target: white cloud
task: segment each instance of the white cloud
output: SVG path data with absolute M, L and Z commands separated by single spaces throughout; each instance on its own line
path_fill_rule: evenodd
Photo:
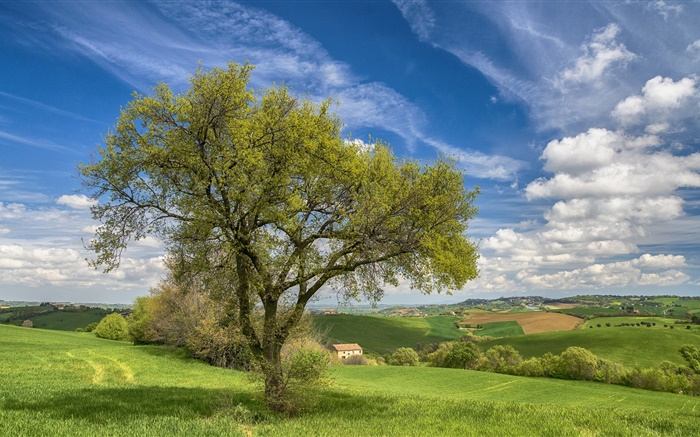
M 70 208 L 44 207 L 35 207 L 17 203 L 5 204 L 0 201 L 0 288 L 10 291 L 27 287 L 39 290 L 32 293 L 45 299 L 52 299 L 41 289 L 62 290 L 84 290 L 81 300 L 91 300 L 86 293 L 99 292 L 106 289 L 128 291 L 131 295 L 144 294 L 165 272 L 163 264 L 163 246 L 161 242 L 149 236 L 131 245 L 123 258 L 119 269 L 106 275 L 88 266 L 86 259 L 94 256 L 83 247 L 82 239 L 88 240 L 94 233 L 96 226 L 86 208 L 92 202 L 84 196 L 62 196 L 60 203 Z M 12 232 L 1 232 L 3 228 Z
M 413 32 L 418 36 L 421 41 L 428 41 L 435 26 L 435 17 L 427 2 L 423 0 L 394 0 L 393 2 L 397 7 L 408 22 Z
M 65 153 L 74 153 L 74 151 L 67 147 L 54 143 L 53 141 L 14 134 L 9 132 L 0 131 L 0 140 L 3 140 L 13 146 L 19 145 L 18 144 L 51 151 Z
M 124 258 L 118 271 L 105 275 L 98 270 L 90 268 L 85 261 L 85 255 L 76 249 L 66 248 L 24 247 L 14 244 L 0 244 L 0 282 L 6 286 L 23 285 L 34 287 L 50 286 L 88 288 L 94 287 L 123 288 L 139 287 L 146 288 L 150 285 L 154 285 L 164 273 L 162 257 L 155 257 L 147 259 Z
M 638 57 L 626 48 L 624 44 L 617 42 L 616 38 L 622 29 L 616 24 L 612 23 L 594 33 L 586 44 L 582 45 L 581 50 L 585 53 L 574 61 L 574 66 L 566 69 L 561 72 L 558 83 L 559 88 L 565 89 L 571 83 L 577 84 L 594 82 L 601 78 L 606 72 L 615 67 L 623 67 Z
M 93 206 L 97 204 L 97 200 L 82 194 L 76 195 L 61 195 L 56 199 L 56 203 L 60 205 L 64 205 L 74 209 L 88 209 Z
M 686 51 L 695 56 L 696 58 L 700 56 L 700 39 L 695 41 L 687 46 Z
M 677 15 L 683 12 L 683 5 L 676 3 L 670 4 L 662 0 L 648 2 L 647 6 L 649 9 L 657 12 L 666 20 L 672 15 Z
M 650 285 L 659 286 L 679 285 L 685 283 L 690 279 L 688 275 L 675 269 L 664 270 L 659 272 L 644 272 L 642 268 L 656 269 L 680 266 L 685 266 L 685 260 L 683 256 L 663 255 L 654 256 L 646 254 L 641 257 L 633 260 L 609 263 L 605 264 L 601 263 L 591 265 L 584 268 L 557 272 L 550 274 L 525 274 L 520 277 L 522 282 L 532 288 L 543 290 L 570 290 L 633 286 L 646 286 Z
M 525 190 L 528 199 L 549 198 L 570 198 L 624 196 L 656 196 L 671 193 L 680 187 L 700 187 L 700 153 L 681 156 L 676 156 L 665 150 L 653 150 L 662 145 L 660 139 L 652 135 L 636 137 L 600 129 L 591 129 L 585 133 L 550 142 L 543 153 L 546 169 L 556 173 L 552 178 L 541 178 L 529 183 Z M 585 157 L 588 151 L 592 153 L 590 157 Z
M 642 95 L 631 96 L 620 102 L 612 112 L 613 117 L 624 125 L 638 124 L 646 120 L 647 116 L 653 120 L 652 125 L 667 124 L 663 119 L 669 117 L 669 111 L 678 109 L 687 101 L 694 97 L 698 97 L 697 79 L 693 77 L 685 77 L 675 83 L 673 79 L 656 76 L 646 82 L 642 90 Z M 697 109 L 693 106 L 691 110 Z

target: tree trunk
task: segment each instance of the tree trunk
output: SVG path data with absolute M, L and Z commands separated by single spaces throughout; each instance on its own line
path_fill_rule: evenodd
M 281 360 L 281 351 L 282 345 L 273 339 L 270 339 L 264 347 L 264 367 L 263 369 L 265 377 L 265 396 L 268 407 L 273 411 L 282 412 L 288 412 L 289 408 L 289 404 L 286 398 L 286 385 Z

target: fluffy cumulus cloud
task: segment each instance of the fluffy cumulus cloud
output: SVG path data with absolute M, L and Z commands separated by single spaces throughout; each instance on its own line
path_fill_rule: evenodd
M 666 286 L 683 284 L 689 280 L 690 276 L 673 267 L 686 267 L 684 256 L 660 255 L 654 256 L 646 254 L 639 258 L 628 261 L 614 262 L 605 264 L 599 263 L 593 264 L 583 268 L 558 272 L 549 274 L 522 274 L 520 279 L 526 286 L 541 290 L 564 289 L 592 289 L 608 287 L 647 286 L 649 285 Z M 665 270 L 654 272 L 645 272 L 642 268 L 664 268 Z
M 64 205 L 74 209 L 88 209 L 93 205 L 97 204 L 97 200 L 90 198 L 85 195 L 80 194 L 76 195 L 60 195 L 56 200 L 57 205 Z
M 72 248 L 62 248 L 28 247 L 15 244 L 0 244 L 0 282 L 9 287 L 20 285 L 35 287 L 50 286 L 55 287 L 92 288 L 97 286 L 115 289 L 122 287 L 126 289 L 147 287 L 156 283 L 164 272 L 163 257 L 154 257 L 143 259 L 125 258 L 122 262 L 120 268 L 113 273 L 105 275 L 100 271 L 88 267 L 85 260 L 85 252 Z
M 647 254 L 628 260 L 623 259 L 641 251 L 639 244 L 649 238 L 649 229 L 659 230 L 664 223 L 667 227 L 682 226 L 686 201 L 679 193 L 680 189 L 700 188 L 700 153 L 684 146 L 675 134 L 683 131 L 666 128 L 687 114 L 697 91 L 695 78 L 689 77 L 676 81 L 658 76 L 647 81 L 640 94 L 620 101 L 615 114 L 620 123 L 619 129 L 592 128 L 578 134 L 550 141 L 542 152 L 543 170 L 551 174 L 530 182 L 524 189 L 525 197 L 532 201 L 555 201 L 543 213 L 540 227 L 526 229 L 504 228 L 482 242 L 481 247 L 491 255 L 483 265 L 487 278 L 503 277 L 498 283 L 515 285 L 522 290 L 566 290 L 678 285 L 690 282 L 685 256 L 670 254 Z M 636 134 L 625 132 L 632 115 L 636 116 Z M 639 114 L 656 114 L 655 123 Z M 601 262 L 601 258 L 618 261 Z
M 546 162 L 543 168 L 555 174 L 551 177 L 538 179 L 529 184 L 525 190 L 528 199 L 549 198 L 575 198 L 596 197 L 601 198 L 625 196 L 650 196 L 667 195 L 682 187 L 700 187 L 700 152 L 684 155 L 674 155 L 670 149 L 662 147 L 664 144 L 661 138 L 653 135 L 633 136 L 617 131 L 593 128 L 576 136 L 551 141 L 544 150 L 542 157 Z
M 684 115 L 694 115 L 697 109 L 697 101 L 700 96 L 697 86 L 697 79 L 693 77 L 685 77 L 677 81 L 667 78 L 657 76 L 646 82 L 641 95 L 633 95 L 618 103 L 612 112 L 613 117 L 624 125 L 633 125 L 646 122 L 651 119 L 653 123 L 649 122 L 650 128 L 659 133 L 667 129 L 659 129 L 659 126 L 670 126 L 667 122 L 668 118 Z M 676 111 L 684 105 L 688 106 L 686 111 Z
M 0 286 L 9 293 L 19 289 L 25 290 L 20 297 L 39 300 L 49 300 L 54 299 L 43 290 L 118 290 L 130 293 L 129 298 L 113 297 L 121 301 L 131 301 L 137 294 L 143 294 L 165 274 L 162 243 L 153 237 L 148 237 L 132 245 L 122 260 L 120 268 L 105 275 L 101 270 L 89 267 L 85 259 L 92 256 L 83 246 L 83 242 L 89 239 L 96 229 L 87 209 L 95 202 L 83 195 L 64 195 L 57 198 L 54 206 L 34 206 L 18 203 L 0 203 Z M 82 299 L 92 300 L 84 291 Z

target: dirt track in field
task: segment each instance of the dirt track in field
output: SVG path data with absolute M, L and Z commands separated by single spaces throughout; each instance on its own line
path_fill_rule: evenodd
M 464 320 L 464 323 L 472 324 L 481 324 L 508 321 L 517 321 L 521 326 L 526 334 L 567 330 L 573 330 L 583 322 L 580 318 L 560 313 L 542 312 L 534 312 L 530 313 L 518 313 L 506 314 L 502 313 L 488 314 L 476 314 Z

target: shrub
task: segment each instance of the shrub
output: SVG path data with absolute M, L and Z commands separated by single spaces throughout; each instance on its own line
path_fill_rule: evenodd
M 561 378 L 565 377 L 562 367 L 562 360 L 560 356 L 547 352 L 540 358 L 540 362 L 544 376 L 554 377 L 555 378 Z
M 344 359 L 342 362 L 345 365 L 366 365 L 368 364 L 368 360 L 366 359 L 364 355 L 358 354 L 356 355 L 352 355 Z
M 596 365 L 596 369 L 592 379 L 598 382 L 602 382 L 610 384 L 620 384 L 624 377 L 625 372 L 624 368 L 620 365 L 611 361 L 599 359 Z
M 124 317 L 117 313 L 112 313 L 102 319 L 94 330 L 95 335 L 100 338 L 115 340 L 128 340 L 128 326 Z
M 688 362 L 688 366 L 696 373 L 700 373 L 700 350 L 697 346 L 687 344 L 682 346 L 679 351 L 684 359 Z
M 311 385 L 323 385 L 327 382 L 326 377 L 331 362 L 330 355 L 327 351 L 304 347 L 298 347 L 287 353 L 283 360 L 283 365 L 287 379 L 287 384 L 294 383 L 306 386 Z
M 30 320 L 24 320 L 21 325 L 22 327 L 33 328 L 33 322 Z
M 517 368 L 523 361 L 521 356 L 511 345 L 497 345 L 487 350 L 479 364 L 479 370 L 483 370 L 492 371 L 498 373 L 515 373 Z
M 568 379 L 575 379 L 592 380 L 595 374 L 598 362 L 598 358 L 591 352 L 583 348 L 573 346 L 566 349 L 561 355 L 562 370 L 564 373 L 564 377 Z
M 390 364 L 396 366 L 418 366 L 419 362 L 419 358 L 417 352 L 411 348 L 403 347 L 398 349 L 391 355 Z
M 94 322 L 89 324 L 84 328 L 85 333 L 86 332 L 93 332 L 99 323 L 100 322 Z
M 533 357 L 529 359 L 521 362 L 521 363 L 515 371 L 516 375 L 535 377 L 540 377 L 545 376 L 545 372 L 541 362 L 539 358 Z
M 445 354 L 443 365 L 449 368 L 472 369 L 477 366 L 481 354 L 479 348 L 474 343 L 468 342 L 453 342 L 451 345 L 446 355 Z
M 152 297 L 142 296 L 136 298 L 131 314 L 127 318 L 129 333 L 129 339 L 135 344 L 147 344 L 152 342 L 153 333 L 151 332 L 152 310 L 149 309 L 149 305 L 152 305 L 153 301 Z
M 429 354 L 427 358 L 429 365 L 435 367 L 445 367 L 444 362 L 446 356 L 450 349 L 451 343 L 449 342 L 444 342 L 439 344 L 437 350 Z
M 187 334 L 185 347 L 194 357 L 202 360 L 214 366 L 242 370 L 249 370 L 252 365 L 253 357 L 240 332 L 234 327 L 223 325 L 214 317 L 208 317 L 203 319 Z

